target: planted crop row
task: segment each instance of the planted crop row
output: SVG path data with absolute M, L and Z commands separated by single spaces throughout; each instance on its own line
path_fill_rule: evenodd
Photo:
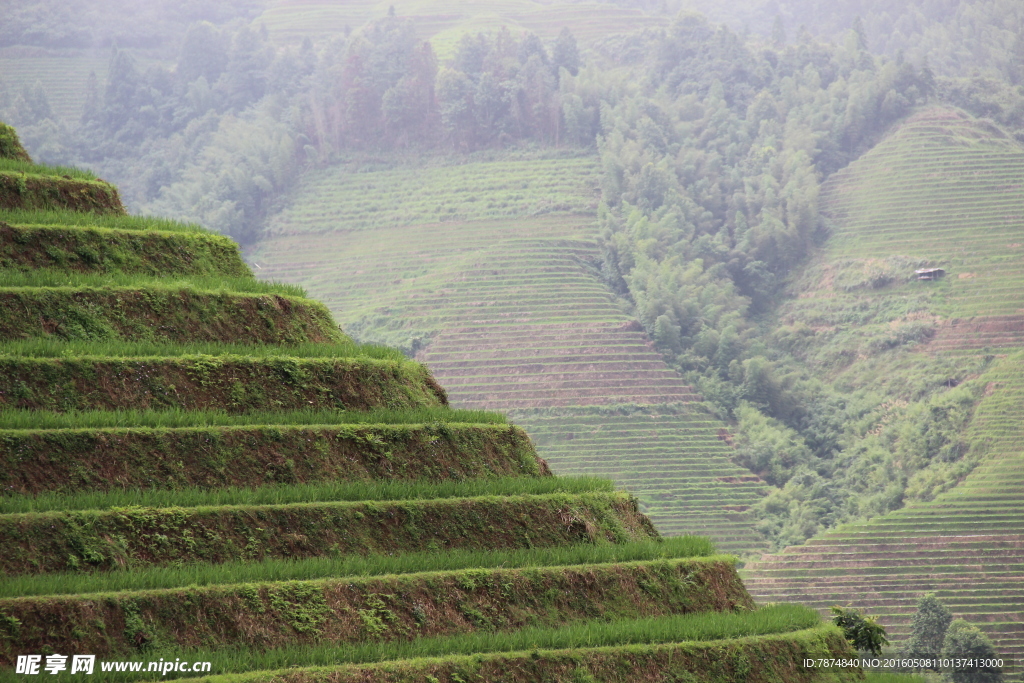
M 378 553 L 309 558 L 271 558 L 258 561 L 231 561 L 216 565 L 195 563 L 182 566 L 146 567 L 92 573 L 72 572 L 6 577 L 0 588 L 0 598 L 121 592 L 263 582 L 303 581 L 336 577 L 362 577 L 444 571 L 588 565 L 701 557 L 709 557 L 715 554 L 715 548 L 707 538 L 695 536 L 681 536 L 673 538 L 614 544 L 581 543 L 538 548 L 494 549 L 485 550 L 458 548 L 389 554 Z
M 0 571 L 6 574 L 105 569 L 189 562 L 222 563 L 239 557 L 254 560 L 270 557 L 321 557 L 351 553 L 419 551 L 458 548 L 517 548 L 544 547 L 584 542 L 625 542 L 655 537 L 657 533 L 628 496 L 621 493 L 581 493 L 396 501 L 330 502 L 271 505 L 153 508 L 131 507 L 97 511 L 65 511 L 0 515 L 0 539 L 7 549 L 0 559 Z
M 616 619 L 754 608 L 729 558 L 713 557 L 629 563 L 514 569 L 481 569 L 386 576 L 211 586 L 137 592 L 2 599 L 0 605 L 9 637 L 0 643 L 0 661 L 10 665 L 15 653 L 38 652 L 45 646 L 60 652 L 90 652 L 102 657 L 133 652 L 143 644 L 163 648 L 209 648 L 239 646 L 263 649 L 291 644 L 311 644 L 319 641 L 337 644 L 371 640 L 391 641 L 478 631 L 511 631 L 532 625 L 557 626 L 589 618 Z
M 96 181 L 97 177 L 90 171 L 72 167 L 39 165 L 30 161 L 0 157 L 0 172 L 11 172 L 23 174 L 60 176 L 71 179 L 90 181 Z
M 462 465 L 463 477 L 471 464 L 458 457 L 448 468 L 431 462 L 424 468 L 441 474 L 433 479 L 427 476 L 404 479 L 388 472 L 385 478 L 365 480 L 357 476 L 351 463 L 334 478 L 321 476 L 306 484 L 266 484 L 260 487 L 220 487 L 213 489 L 195 487 L 134 489 L 118 488 L 100 492 L 79 492 L 83 487 L 67 488 L 76 492 L 29 495 L 10 494 L 9 478 L 5 483 L 9 494 L 0 500 L 0 514 L 72 510 L 94 510 L 141 506 L 148 507 L 190 507 L 232 505 L 273 505 L 305 502 L 428 499 L 458 497 L 611 491 L 613 482 L 593 477 L 549 477 L 544 466 L 532 458 L 532 451 L 526 449 L 525 456 L 512 463 L 485 463 L 479 478 L 443 479 L 456 473 L 454 465 Z M 391 424 L 372 430 L 364 430 L 355 436 L 372 451 L 385 450 L 374 454 L 370 458 L 395 462 L 397 458 L 386 442 L 373 432 L 397 431 Z M 459 432 L 478 428 L 474 425 L 456 425 L 450 429 L 423 429 L 450 439 Z M 320 444 L 310 446 L 302 433 L 292 434 L 285 432 L 284 437 L 296 437 L 307 444 L 304 448 L 317 448 Z M 508 434 L 508 440 L 528 444 L 525 435 Z M 506 475 L 503 470 L 521 470 L 514 475 Z M 470 452 L 466 459 L 484 454 Z
M 42 209 L 20 209 L 0 208 L 0 221 L 18 226 L 59 227 L 77 228 L 84 227 L 96 227 L 123 230 L 170 232 L 191 232 L 207 234 L 215 234 L 196 224 L 184 223 L 163 218 L 105 213 L 85 213 L 71 210 L 47 207 Z
M 166 358 L 118 359 L 80 357 L 71 359 L 0 357 L 0 403 L 3 407 L 65 411 L 102 409 L 125 410 L 165 409 L 196 410 L 223 409 L 235 413 L 272 408 L 278 410 L 317 409 L 369 410 L 377 408 L 404 409 L 447 405 L 445 393 L 423 366 L 415 363 L 362 358 L 253 358 L 241 356 L 185 356 Z
M 194 356 L 243 356 L 264 358 L 275 357 L 306 358 L 363 356 L 385 360 L 398 361 L 407 360 L 406 356 L 394 348 L 369 344 L 357 344 L 346 338 L 342 338 L 333 343 L 302 342 L 283 345 L 238 342 L 234 343 L 202 342 L 170 343 L 159 340 L 130 342 L 126 341 L 61 340 L 44 338 L 0 342 L 0 355 L 12 355 L 42 358 L 66 358 L 75 356 L 137 358 L 145 357 Z
M 376 409 L 365 411 L 301 409 L 293 411 L 255 410 L 233 415 L 221 409 L 200 411 L 176 409 L 160 410 L 130 410 L 50 412 L 46 411 L 9 409 L 0 411 L 0 430 L 63 430 L 147 428 L 163 429 L 197 427 L 265 425 L 275 427 L 288 427 L 348 424 L 405 425 L 436 423 L 456 423 L 505 424 L 507 420 L 504 414 L 487 411 L 467 410 L 435 406 L 424 406 L 405 409 Z
M 846 659 L 855 656 L 837 628 L 829 626 L 781 634 L 703 643 L 690 641 L 674 644 L 572 649 L 553 651 L 535 649 L 499 655 L 446 656 L 441 658 L 405 660 L 315 670 L 319 679 L 339 683 L 386 679 L 395 683 L 425 680 L 481 680 L 526 683 L 541 680 L 557 683 L 574 683 L 581 680 L 599 680 L 611 683 L 660 683 L 666 680 L 684 680 L 696 683 L 711 683 L 722 680 L 785 680 L 792 683 L 863 681 L 863 672 L 852 668 L 816 669 L 802 665 L 809 658 Z M 306 671 L 261 672 L 252 676 L 230 677 L 230 681 L 264 680 L 275 681 L 305 680 Z
M 247 275 L 240 277 L 218 277 L 213 274 L 194 275 L 183 277 L 153 276 L 115 271 L 105 273 L 75 272 L 65 268 L 35 268 L 31 270 L 8 268 L 0 270 L 0 288 L 99 288 L 144 289 L 150 291 L 189 289 L 198 292 L 223 292 L 270 294 L 301 298 L 307 295 L 302 288 L 294 285 L 257 280 Z

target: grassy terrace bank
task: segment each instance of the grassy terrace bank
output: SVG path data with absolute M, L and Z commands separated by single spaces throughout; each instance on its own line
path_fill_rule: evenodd
M 233 342 L 244 340 L 252 342 L 279 343 L 339 341 L 345 339 L 323 306 L 310 300 L 277 294 L 200 290 L 183 283 L 175 286 L 153 287 L 138 286 L 58 287 L 25 286 L 0 288 L 0 340 L 16 340 L 34 337 L 65 339 L 115 339 L 128 341 Z
M 154 276 L 161 274 L 217 275 L 223 277 L 241 278 L 249 275 L 234 242 L 226 237 L 201 233 L 118 230 L 98 227 L 44 226 L 35 225 L 14 226 L 0 221 L 0 268 L 60 268 L 66 272 L 133 273 Z
M 235 414 L 270 407 L 280 410 L 309 408 L 320 409 L 370 410 L 377 408 L 399 409 L 447 405 L 445 392 L 421 364 L 362 358 L 265 358 L 237 356 L 191 356 L 164 358 L 124 358 L 84 357 L 55 359 L 0 356 L 0 406 L 36 410 L 116 410 L 153 408 L 190 410 L 225 409 Z
M 248 650 L 181 653 L 191 658 L 211 657 L 214 670 L 248 671 L 253 673 L 205 680 L 289 680 L 290 675 L 302 680 L 348 680 L 347 676 L 372 672 L 378 680 L 423 680 L 424 667 L 456 665 L 457 669 L 426 669 L 441 674 L 468 675 L 473 669 L 462 668 L 506 662 L 513 665 L 502 672 L 490 665 L 463 679 L 494 681 L 579 681 L 580 672 L 598 663 L 595 673 L 600 675 L 600 664 L 613 661 L 623 668 L 601 681 L 637 681 L 637 674 L 654 676 L 653 681 L 667 680 L 655 674 L 654 662 L 677 663 L 680 674 L 696 662 L 699 675 L 713 674 L 703 679 L 687 677 L 680 680 L 732 681 L 745 672 L 751 681 L 781 679 L 764 676 L 772 649 L 786 649 L 789 656 L 839 656 L 843 651 L 842 639 L 837 639 L 833 628 L 818 625 L 812 613 L 773 606 L 751 614 L 691 614 L 603 623 L 592 621 L 560 628 L 531 627 L 514 634 L 476 634 L 418 639 L 412 642 L 369 643 L 350 647 L 292 647 L 263 652 Z M 855 677 L 811 678 L 804 672 L 799 677 L 780 680 L 859 680 Z M 801 668 L 786 660 L 774 674 L 796 673 Z M 740 657 L 721 658 L 735 643 L 744 647 Z M 742 666 L 749 654 L 760 664 L 758 669 Z M 761 650 L 749 647 L 758 640 L 768 641 L 769 647 Z M 645 667 L 629 668 L 629 662 L 646 661 Z M 391 679 L 386 672 L 413 677 Z M 137 678 L 120 674 L 121 680 Z M 167 678 L 181 677 L 171 672 Z M 790 646 L 778 647 L 787 640 Z
M 403 409 L 376 409 L 365 411 L 355 411 L 324 409 L 302 409 L 291 411 L 256 410 L 235 414 L 220 409 L 200 410 L 99 410 L 59 412 L 22 409 L 8 409 L 0 411 L 0 429 L 20 431 L 57 430 L 123 429 L 249 426 L 304 426 L 357 424 L 402 425 L 437 423 L 456 423 L 500 425 L 508 424 L 504 414 L 488 411 L 450 409 L 441 405 Z
M 104 181 L 81 178 L 77 179 L 60 175 L 40 174 L 23 170 L 0 170 L 0 209 L 15 209 L 28 210 L 50 208 L 80 212 L 125 214 L 117 189 Z
M 0 510 L 96 507 L 88 501 L 105 500 L 98 492 L 121 492 L 108 499 L 124 505 L 185 505 L 193 499 L 252 502 L 266 494 L 238 492 L 239 488 L 278 485 L 275 502 L 342 496 L 336 500 L 356 500 L 342 491 L 344 481 L 374 480 L 380 489 L 411 493 L 413 480 L 460 480 L 475 477 L 544 475 L 550 473 L 522 429 L 504 424 L 463 424 L 447 421 L 461 416 L 443 416 L 426 424 L 378 418 L 378 424 L 317 425 L 308 412 L 297 415 L 266 414 L 263 423 L 254 425 L 158 428 L 154 427 L 0 430 L 0 484 L 9 496 L 0 500 Z M 323 422 L 357 421 L 363 416 L 319 414 Z M 351 486 L 354 495 L 369 495 L 370 485 Z M 50 492 L 76 495 L 33 497 Z M 289 485 L 296 493 L 288 494 L 280 485 Z M 0 423 L 11 413 L 0 411 Z M 205 416 L 188 412 L 187 416 L 200 419 Z M 20 410 L 17 418 L 32 418 Z M 219 495 L 213 490 L 231 486 Z
M 714 557 L 610 564 L 507 569 L 481 569 L 369 577 L 334 578 L 315 581 L 223 585 L 125 593 L 0 599 L 0 612 L 21 624 L 1 646 L 0 657 L 9 663 L 14 652 L 31 652 L 43 647 L 102 655 L 132 652 L 138 631 L 168 646 L 187 648 L 230 646 L 269 647 L 320 641 L 357 642 L 368 639 L 393 640 L 484 630 L 510 631 L 533 625 L 557 626 L 588 618 L 614 619 L 753 608 L 753 603 L 736 574 L 732 558 Z M 91 629 L 78 627 L 91 622 Z
M 819 616 L 803 607 L 778 605 L 740 613 L 698 613 L 612 621 L 592 620 L 560 627 L 531 626 L 516 632 L 484 632 L 396 641 L 353 644 L 292 646 L 267 650 L 236 648 L 221 650 L 170 650 L 169 655 L 195 661 L 212 661 L 211 671 L 252 672 L 208 679 L 249 681 L 272 680 L 352 680 L 348 676 L 373 672 L 378 680 L 423 680 L 424 667 L 455 666 L 455 670 L 426 668 L 435 673 L 467 674 L 471 667 L 487 663 L 513 662 L 514 666 L 502 672 L 492 666 L 475 672 L 487 681 L 579 681 L 579 670 L 599 672 L 610 661 L 623 667 L 600 680 L 635 682 L 639 673 L 662 683 L 665 669 L 676 663 L 680 673 L 689 669 L 707 678 L 684 677 L 679 680 L 733 681 L 745 674 L 744 680 L 826 681 L 861 680 L 854 671 L 820 677 L 799 665 L 805 657 L 849 656 L 848 648 L 834 627 L 820 625 Z M 120 673 L 117 680 L 137 680 L 139 675 Z M 387 678 L 388 671 L 412 677 Z M 111 680 L 113 675 L 100 675 L 97 680 Z M 172 672 L 165 678 L 182 677 Z
M 93 493 L 46 494 L 30 496 L 7 496 L 0 500 L 0 514 L 43 512 L 54 510 L 99 510 L 130 507 L 194 507 L 228 505 L 278 505 L 305 502 L 318 502 L 423 500 L 485 496 L 538 495 L 557 493 L 612 492 L 613 486 L 609 480 L 587 477 L 530 476 L 542 474 L 540 466 L 534 462 L 534 470 L 523 476 L 509 476 L 489 478 L 435 480 L 419 477 L 404 480 L 394 477 L 371 480 L 344 481 L 340 478 L 333 482 L 320 479 L 308 484 L 281 484 L 255 488 L 219 487 L 212 489 L 188 488 L 170 489 L 132 489 Z
M 326 556 L 349 553 L 420 551 L 429 549 L 540 547 L 582 542 L 624 542 L 656 537 L 652 524 L 637 511 L 635 502 L 623 493 L 596 493 L 469 497 L 421 500 L 300 503 L 285 505 L 263 505 L 154 508 L 132 507 L 98 511 L 66 511 L 0 515 L 0 540 L 8 549 L 0 558 L 0 572 L 11 574 L 79 569 L 86 570 L 193 562 L 223 562 L 238 558 Z

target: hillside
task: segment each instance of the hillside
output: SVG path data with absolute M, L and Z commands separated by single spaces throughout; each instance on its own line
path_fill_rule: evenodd
M 735 572 L 735 558 L 719 555 L 705 538 L 661 539 L 631 498 L 598 479 L 553 477 L 522 431 L 494 413 L 455 410 L 425 368 L 386 348 L 355 345 L 296 289 L 256 283 L 226 238 L 170 222 L 75 210 L 64 192 L 27 188 L 18 193 L 26 208 L 0 211 L 5 243 L 45 244 L 56 263 L 8 257 L 0 296 L 58 301 L 37 326 L 14 324 L 20 313 L 4 307 L 0 327 L 0 537 L 6 550 L 0 564 L 0 660 L 3 679 L 46 671 L 73 679 L 74 663 L 52 652 L 91 653 L 98 680 L 146 680 L 202 674 L 250 675 L 280 681 L 312 675 L 338 680 L 666 681 L 774 680 L 841 681 L 860 679 L 859 671 L 802 667 L 804 657 L 852 655 L 840 631 L 803 607 L 755 607 Z M 146 325 L 72 326 L 67 321 L 129 319 L 135 290 L 152 304 Z M 132 275 L 148 271 L 166 256 L 139 245 L 158 238 L 181 258 L 158 277 Z M 135 257 L 126 260 L 88 248 L 97 231 Z M 32 167 L 46 189 L 76 183 L 61 171 Z M 139 675 L 109 668 L 110 661 L 141 660 Z M 244 330 L 215 324 L 226 315 L 248 316 Z M 195 300 L 203 300 L 201 321 L 182 314 Z M 11 134 L 2 149 L 5 157 L 22 156 Z M 203 299 L 218 279 L 217 297 Z
M 517 32 L 528 31 L 548 40 L 554 39 L 563 27 L 570 27 L 577 39 L 588 42 L 612 33 L 619 33 L 668 24 L 669 17 L 663 14 L 647 14 L 639 9 L 592 2 L 554 3 L 531 0 L 515 0 L 489 4 L 485 7 L 462 3 L 426 3 L 416 0 L 394 2 L 369 0 L 341 5 L 313 0 L 274 0 L 256 21 L 263 23 L 277 40 L 300 42 L 305 37 L 318 37 L 337 34 L 360 27 L 369 22 L 386 16 L 392 7 L 399 16 L 411 18 L 416 24 L 420 38 L 431 42 L 440 54 L 448 54 L 463 34 L 485 31 L 496 31 L 504 27 Z
M 106 79 L 109 60 L 109 50 L 58 50 L 35 47 L 20 46 L 0 48 L 0 78 L 13 94 L 32 88 L 38 83 L 42 86 L 54 115 L 70 122 L 79 120 L 83 112 L 88 92 L 89 74 L 95 74 L 98 86 L 102 86 Z
M 607 475 L 636 495 L 663 534 L 705 532 L 723 548 L 744 553 L 760 543 L 744 510 L 765 494 L 767 487 L 748 471 L 731 463 L 724 425 L 689 404 L 700 399 L 662 359 L 639 324 L 622 309 L 600 277 L 594 201 L 597 167 L 588 157 L 489 160 L 414 168 L 352 171 L 342 165 L 312 177 L 297 194 L 292 205 L 271 221 L 272 234 L 251 255 L 261 277 L 300 284 L 326 303 L 351 333 L 361 340 L 395 344 L 425 363 L 445 386 L 454 407 L 512 411 L 556 473 Z M 613 423 L 589 407 L 631 405 L 616 411 Z
M 913 115 L 870 152 L 833 177 L 823 189 L 823 210 L 832 222 L 832 234 L 816 262 L 793 286 L 794 297 L 782 307 L 781 322 L 813 331 L 802 353 L 808 364 L 850 386 L 880 386 L 895 403 L 916 400 L 910 392 L 923 385 L 949 392 L 958 384 L 978 398 L 947 462 L 940 459 L 910 482 L 913 497 L 905 508 L 859 524 L 842 526 L 804 544 L 747 565 L 745 575 L 758 598 L 795 600 L 824 609 L 837 601 L 869 609 L 899 638 L 905 637 L 917 597 L 934 590 L 955 614 L 977 624 L 992 637 L 1000 652 L 1018 657 L 1024 652 L 1020 586 L 1024 577 L 1024 540 L 1019 492 L 1024 471 L 1022 416 L 1024 292 L 1021 243 L 1024 239 L 1024 196 L 1018 191 L 1024 174 L 1024 148 L 989 125 L 951 109 L 930 108 Z M 913 271 L 926 267 L 942 267 L 946 276 L 936 281 L 918 281 Z

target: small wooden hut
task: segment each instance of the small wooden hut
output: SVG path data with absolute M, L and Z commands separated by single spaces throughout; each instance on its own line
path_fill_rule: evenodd
M 941 268 L 923 268 L 915 270 L 918 280 L 934 280 L 942 278 L 945 274 L 945 270 Z

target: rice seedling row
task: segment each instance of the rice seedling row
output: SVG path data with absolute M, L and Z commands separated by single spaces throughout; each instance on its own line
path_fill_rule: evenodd
M 376 553 L 316 558 L 275 558 L 258 561 L 233 561 L 220 564 L 193 564 L 181 566 L 135 568 L 98 573 L 74 572 L 8 577 L 0 588 L 0 597 L 67 595 L 165 589 L 192 586 L 314 580 L 323 578 L 364 577 L 473 569 L 571 566 L 712 556 L 717 551 L 707 538 L 696 536 L 679 536 L 670 539 L 614 544 L 577 544 L 544 548 L 485 550 L 454 548 L 439 552 L 435 550 L 389 554 Z
M 212 490 L 195 487 L 168 489 L 134 489 L 97 492 L 6 496 L 0 499 L 0 514 L 6 514 L 68 510 L 106 510 L 131 507 L 176 508 L 227 506 L 281 505 L 313 502 L 426 500 L 491 496 L 543 495 L 558 493 L 610 492 L 614 488 L 611 481 L 594 477 L 506 477 L 440 481 L 421 480 L 322 481 L 306 484 L 286 484 L 262 487 L 225 487 Z
M 218 277 L 206 275 L 195 275 L 179 279 L 165 276 L 161 277 L 115 272 L 101 274 L 89 273 L 79 273 L 63 270 L 37 268 L 27 271 L 9 268 L 0 268 L 0 288 L 106 288 L 160 290 L 165 289 L 186 289 L 201 292 L 213 292 L 222 291 L 244 293 L 275 294 L 303 299 L 307 295 L 302 288 L 294 285 L 257 280 L 250 277 Z

